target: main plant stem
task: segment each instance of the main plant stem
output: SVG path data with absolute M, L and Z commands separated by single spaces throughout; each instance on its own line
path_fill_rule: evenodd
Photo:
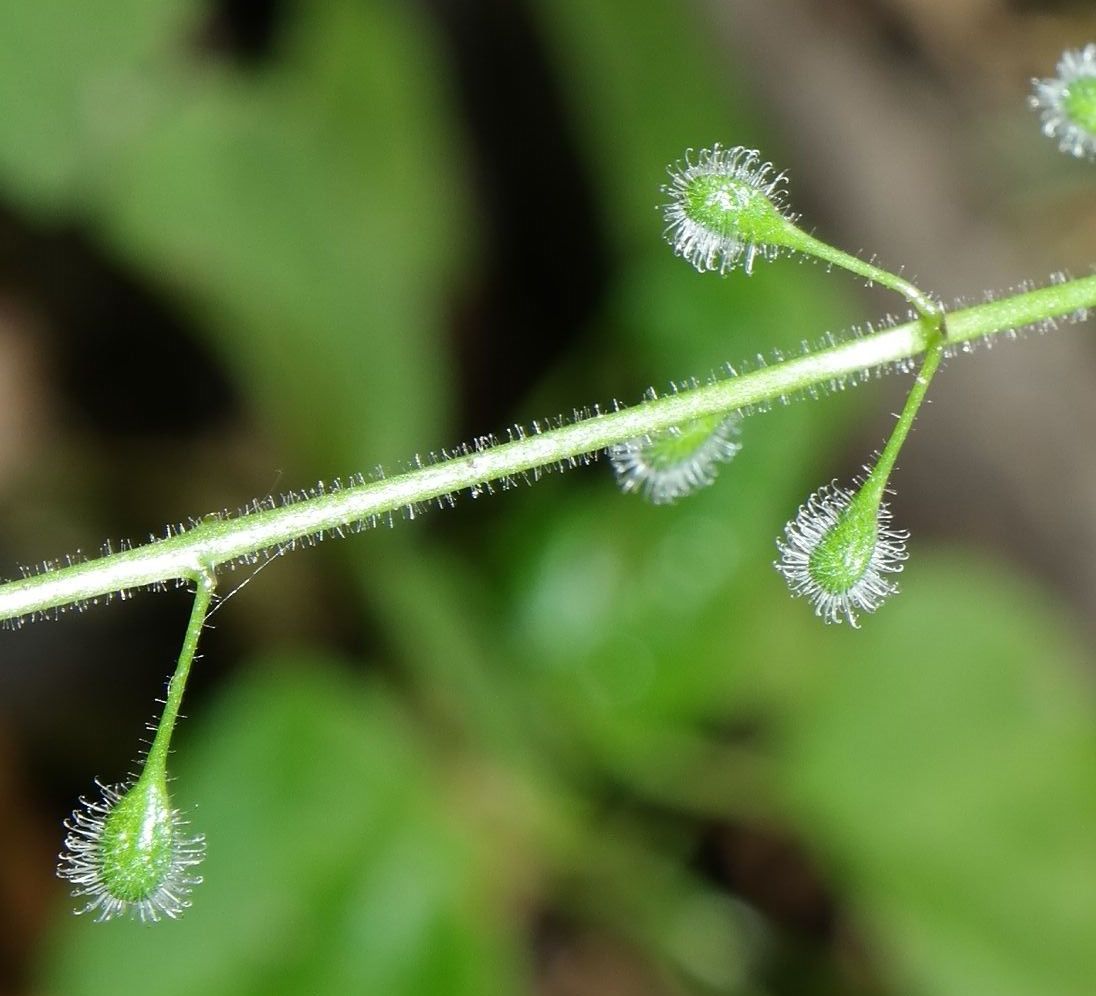
M 346 488 L 281 507 L 203 523 L 181 534 L 100 558 L 0 585 L 0 621 L 16 619 L 140 586 L 174 580 L 200 581 L 220 566 L 292 544 L 295 540 L 397 511 L 405 507 L 596 452 L 614 444 L 679 425 L 699 417 L 735 411 L 920 355 L 932 345 L 938 333 L 925 321 L 916 320 L 743 375 L 646 402 L 628 409 L 603 414 L 384 479 Z M 1096 306 L 1096 276 L 1089 276 L 948 313 L 947 340 L 951 346 Z

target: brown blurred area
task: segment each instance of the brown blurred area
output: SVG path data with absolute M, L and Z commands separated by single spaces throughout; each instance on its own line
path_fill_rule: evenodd
M 1082 273 L 1096 257 L 1096 180 L 1059 165 L 1055 187 L 1032 183 L 1053 151 L 1051 143 L 1013 140 L 1035 126 L 1025 102 L 1031 76 L 1051 74 L 1061 49 L 1096 38 L 1096 11 L 1091 3 L 945 0 L 682 0 L 708 27 L 717 60 L 746 65 L 796 180 L 796 202 L 835 243 L 897 263 L 947 301 L 1007 288 L 1069 266 Z M 0 205 L 0 496 L 16 516 L 0 554 L 9 565 L 79 547 L 90 536 L 142 535 L 168 521 L 252 497 L 245 482 L 280 464 L 184 316 L 122 269 L 79 230 L 42 233 Z M 1085 623 L 1096 646 L 1096 460 L 1078 460 L 1096 423 L 1096 340 L 1066 331 L 950 363 L 901 465 L 900 518 L 920 536 L 961 542 L 1022 566 L 1046 581 Z M 73 769 L 80 742 L 97 741 L 97 756 L 126 763 L 133 729 L 106 729 L 95 719 L 104 703 L 139 718 L 161 688 L 146 661 L 171 659 L 184 604 L 165 595 L 35 628 L 0 665 L 0 912 L 0 995 L 28 992 L 29 966 L 59 887 L 50 874 L 59 839 L 56 816 L 87 786 L 87 772 Z M 529 337 L 545 364 L 587 317 L 605 279 L 595 231 L 572 296 L 558 304 L 552 266 L 513 268 L 515 190 L 483 199 L 486 266 L 481 284 L 452 306 L 452 334 L 462 362 L 461 420 L 470 432 L 492 429 L 537 373 L 498 345 L 513 326 L 535 327 Z M 515 100 L 534 101 L 540 123 L 562 118 L 557 89 L 525 8 L 534 0 L 418 0 L 439 25 L 453 65 L 477 170 L 488 171 L 501 143 L 536 138 L 504 128 Z M 779 830 L 713 825 L 699 861 L 705 874 L 800 938 L 806 962 L 823 952 L 845 968 L 841 991 L 884 992 L 823 880 Z M 266 602 L 251 609 L 244 598 L 205 647 L 215 666 L 195 676 L 192 709 L 258 629 L 300 639 L 321 631 L 328 643 L 353 647 L 364 638 L 340 618 L 338 592 L 312 557 L 295 569 L 264 575 Z M 539 966 L 543 996 L 637 996 L 670 992 L 639 953 L 584 928 L 546 927 Z M 283 3 L 225 1 L 193 43 L 213 56 L 262 62 L 276 46 Z M 139 342 L 150 330 L 200 391 L 183 396 L 162 380 L 150 396 L 128 375 L 141 362 Z M 563 125 L 551 152 L 553 197 L 558 204 L 584 205 L 589 187 Z M 904 385 L 886 384 L 888 403 L 848 444 L 848 467 L 880 442 Z M 574 243 L 574 219 L 560 218 L 557 244 L 540 247 L 546 261 Z M 179 481 L 165 439 L 206 472 Z M 895 307 L 884 295 L 864 291 L 866 319 Z M 504 66 L 509 89 L 494 87 L 483 65 Z M 73 496 L 93 492 L 94 521 Z M 289 598 L 306 603 L 312 611 L 278 612 Z M 36 536 L 57 536 L 58 550 L 39 550 Z M 64 645 L 54 668 L 33 667 Z M 92 680 L 109 666 L 110 682 Z

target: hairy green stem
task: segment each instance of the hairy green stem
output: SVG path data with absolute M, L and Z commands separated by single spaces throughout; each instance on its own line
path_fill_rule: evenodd
M 901 449 L 910 431 L 927 393 L 928 387 L 943 358 L 944 342 L 942 338 L 926 350 L 925 357 L 894 428 L 883 450 L 871 471 L 861 490 L 861 495 L 878 507 Z
M 179 579 L 199 582 L 222 565 L 293 543 L 299 539 L 396 511 L 408 506 L 564 461 L 702 417 L 762 404 L 880 366 L 917 357 L 935 343 L 940 333 L 929 322 L 919 319 L 739 376 L 594 417 L 388 478 L 334 491 L 282 507 L 206 522 L 172 537 L 82 563 L 0 585 L 0 620 L 15 619 L 137 587 Z M 1056 284 L 947 314 L 947 340 L 954 345 L 1096 306 L 1096 275 Z
M 942 307 L 927 294 L 908 280 L 834 247 L 796 228 L 796 247 L 821 259 L 898 293 L 909 301 L 921 316 L 928 318 L 939 317 L 944 313 Z
M 169 682 L 162 715 L 153 741 L 147 755 L 143 777 L 162 776 L 165 772 L 171 740 L 178 716 L 191 665 L 195 657 L 198 643 L 208 612 L 216 581 L 211 572 L 203 572 L 197 579 L 194 602 L 174 674 Z

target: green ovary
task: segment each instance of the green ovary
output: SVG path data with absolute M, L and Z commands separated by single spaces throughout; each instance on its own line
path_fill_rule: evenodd
M 655 469 L 665 469 L 675 466 L 692 457 L 696 452 L 711 436 L 714 431 L 727 419 L 726 414 L 700 417 L 675 429 L 652 434 L 650 447 L 646 453 L 647 460 Z
M 151 897 L 167 878 L 172 867 L 174 851 L 174 819 L 164 778 L 147 780 L 142 777 L 118 803 L 107 818 L 100 841 L 100 868 L 103 883 L 114 898 L 125 902 L 136 903 Z
M 842 514 L 837 523 L 819 543 L 810 558 L 808 568 L 811 578 L 827 593 L 837 595 L 847 593 L 863 578 L 869 567 L 876 548 L 878 536 L 876 509 L 855 499 Z
M 763 193 L 742 180 L 720 175 L 699 176 L 691 181 L 684 197 L 684 211 L 690 219 L 720 237 L 759 244 L 778 244 L 785 225 L 785 219 Z
M 1091 132 L 1096 133 L 1096 77 L 1085 77 L 1069 84 L 1063 101 L 1064 108 L 1069 118 L 1077 125 Z

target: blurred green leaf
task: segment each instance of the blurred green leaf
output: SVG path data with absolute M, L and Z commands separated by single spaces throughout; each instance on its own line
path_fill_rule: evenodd
M 1084 672 L 1085 655 L 1069 635 L 1068 621 L 1043 594 L 1007 579 L 1000 570 L 920 549 L 905 578 L 906 593 L 878 613 L 859 633 L 837 632 L 817 645 L 807 678 L 788 702 L 786 788 L 800 824 L 849 895 L 862 927 L 892 962 L 904 993 L 981 993 L 1008 996 L 1048 993 L 1077 996 L 1091 992 L 1096 972 L 1096 836 L 1096 703 Z
M 168 94 L 170 68 L 182 51 L 187 29 L 191 28 L 196 6 L 181 0 L 90 0 L 76 4 L 58 0 L 0 5 L 0 36 L 7 41 L 5 57 L 0 64 L 0 188 L 46 219 L 78 206 L 81 198 L 89 194 Z
M 153 16 L 140 4 L 89 4 L 67 9 L 83 23 L 35 17 L 22 24 L 24 5 L 8 5 L 0 16 L 0 36 L 36 38 L 44 48 L 88 37 L 65 59 L 36 50 L 0 65 L 0 147 L 14 151 L 0 161 L 0 182 L 32 203 L 69 207 L 94 223 L 116 251 L 199 313 L 251 402 L 307 462 L 297 473 L 331 474 L 409 458 L 416 448 L 439 442 L 439 420 L 448 403 L 439 330 L 444 295 L 454 276 L 456 233 L 467 248 L 461 156 L 447 122 L 430 35 L 422 18 L 404 4 L 339 1 L 300 8 L 290 34 L 294 42 L 272 72 L 248 73 L 182 56 L 185 39 L 177 17 Z M 104 107 L 90 107 L 88 94 L 115 83 L 142 105 L 129 116 L 114 94 Z M 50 146 L 33 146 L 41 117 L 83 113 L 76 125 L 49 129 Z M 19 73 L 43 77 L 58 107 L 28 104 L 26 93 L 36 91 Z M 52 169 L 70 175 L 69 182 L 44 184 Z M 44 70 L 60 58 L 65 72 L 56 78 Z M 107 73 L 100 63 L 115 50 L 120 54 Z M 102 132 L 95 144 L 81 137 L 94 127 Z
M 149 927 L 122 920 L 102 925 L 63 918 L 46 966 L 49 991 L 69 994 L 318 993 L 349 992 L 452 996 L 515 991 L 517 961 L 504 928 L 488 908 L 488 850 L 446 812 L 445 793 L 411 727 L 377 689 L 366 690 L 332 670 L 336 663 L 313 654 L 263 658 L 191 731 L 177 769 L 176 804 L 201 800 L 191 813 L 193 826 L 207 835 L 208 853 L 191 910 L 178 922 Z
M 340 2 L 301 8 L 292 50 L 275 73 L 257 78 L 213 77 L 180 112 L 164 119 L 120 168 L 103 204 L 103 223 L 122 246 L 201 302 L 220 344 L 256 406 L 282 430 L 318 475 L 402 460 L 439 436 L 438 422 L 449 401 L 439 332 L 444 296 L 452 278 L 455 238 L 464 216 L 460 157 L 444 117 L 429 34 L 414 12 L 399 4 Z

